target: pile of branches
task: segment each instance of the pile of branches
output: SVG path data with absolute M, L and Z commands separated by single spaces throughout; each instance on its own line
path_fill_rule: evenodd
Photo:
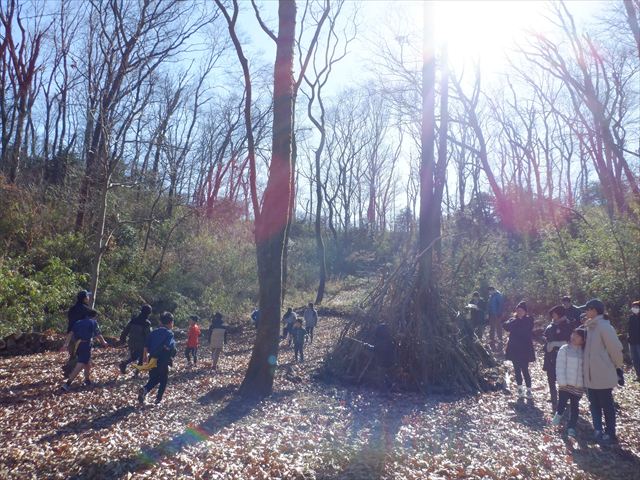
M 325 367 L 327 376 L 353 383 L 364 383 L 375 386 L 392 383 L 393 388 L 425 392 L 443 393 L 484 391 L 499 388 L 503 378 L 493 358 L 479 341 L 465 316 L 451 308 L 446 308 L 447 302 L 434 287 L 424 292 L 419 283 L 419 258 L 414 256 L 405 260 L 391 273 L 383 277 L 361 306 L 363 311 L 348 322 L 341 333 L 338 343 L 326 360 Z M 380 324 L 385 324 L 393 340 L 393 359 L 380 358 L 376 353 L 376 339 Z

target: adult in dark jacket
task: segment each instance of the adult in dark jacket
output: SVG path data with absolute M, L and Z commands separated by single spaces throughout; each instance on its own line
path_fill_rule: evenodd
M 631 306 L 631 316 L 629 317 L 628 336 L 629 349 L 636 375 L 636 381 L 640 381 L 640 301 L 634 301 Z
M 123 343 L 127 340 L 129 352 L 129 358 L 120 362 L 119 366 L 121 373 L 125 374 L 127 365 L 136 361 L 138 365 L 142 365 L 143 353 L 147 337 L 151 331 L 151 323 L 149 319 L 152 312 L 151 306 L 147 304 L 143 304 L 140 309 L 140 313 L 129 321 L 122 332 L 120 338 L 120 342 Z
M 475 291 L 472 295 L 472 297 L 467 307 L 470 313 L 470 319 L 474 330 L 479 339 L 482 339 L 485 322 L 487 313 L 486 312 L 487 305 L 485 300 L 481 297 L 479 292 Z
M 516 308 L 515 316 L 504 323 L 503 327 L 509 334 L 505 357 L 513 362 L 515 376 L 518 387 L 518 395 L 524 398 L 525 392 L 522 385 L 523 377 L 526 385 L 526 397 L 532 398 L 531 387 L 531 379 L 528 367 L 530 363 L 535 361 L 535 354 L 533 346 L 533 318 L 528 315 L 527 306 L 525 302 L 521 301 Z
M 569 341 L 572 330 L 571 325 L 565 314 L 565 308 L 561 305 L 556 305 L 549 312 L 552 321 L 546 328 L 544 332 L 545 341 L 543 369 L 547 374 L 548 382 L 552 406 L 555 413 L 558 397 L 556 385 L 556 361 L 559 349 Z
M 490 330 L 490 341 L 492 348 L 496 349 L 495 339 L 497 335 L 498 338 L 498 347 L 501 351 L 503 346 L 502 321 L 504 313 L 504 298 L 501 292 L 495 289 L 495 287 L 489 287 L 488 291 L 489 295 L 487 307 L 487 312 L 489 320 Z
M 562 298 L 562 305 L 565 309 L 565 315 L 569 321 L 570 325 L 573 330 L 581 325 L 581 319 L 582 311 L 576 306 L 572 304 L 572 300 L 570 296 L 567 295 Z

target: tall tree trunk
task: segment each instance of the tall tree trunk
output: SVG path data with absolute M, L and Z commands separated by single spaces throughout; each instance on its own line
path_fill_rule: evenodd
M 279 23 L 274 71 L 274 99 L 272 156 L 262 210 L 255 223 L 255 236 L 260 290 L 259 305 L 261 316 L 256 341 L 245 377 L 240 388 L 240 394 L 247 397 L 261 397 L 271 394 L 277 362 L 282 286 L 282 260 L 289 209 L 289 202 L 291 193 L 291 162 L 294 87 L 293 68 L 296 14 L 296 0 L 280 0 L 278 13 Z

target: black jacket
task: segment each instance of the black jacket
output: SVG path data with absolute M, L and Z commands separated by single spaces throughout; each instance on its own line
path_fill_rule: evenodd
M 569 320 L 565 317 L 563 317 L 558 324 L 551 323 L 545 328 L 544 335 L 546 342 L 544 349 L 544 353 L 543 370 L 546 371 L 555 373 L 555 370 L 557 354 L 561 345 L 554 346 L 550 352 L 547 347 L 553 342 L 561 342 L 566 343 L 569 341 L 572 330 L 572 327 Z
M 628 341 L 631 344 L 635 345 L 640 344 L 640 314 L 632 314 L 629 318 Z
M 147 317 L 141 313 L 140 314 L 132 318 L 128 323 L 122 332 L 119 340 L 123 343 L 128 336 L 128 345 L 131 350 L 140 350 L 144 349 L 147 336 L 151 333 L 151 323 Z
M 569 321 L 569 323 L 572 327 L 572 329 L 579 327 L 581 323 L 580 321 L 580 317 L 582 313 L 581 310 L 574 305 L 572 305 L 565 309 L 565 315 Z
M 88 312 L 91 311 L 91 308 L 82 302 L 78 302 L 69 309 L 67 314 L 68 320 L 68 326 L 67 333 L 72 331 L 73 324 L 77 321 L 88 317 Z
M 506 349 L 505 355 L 506 359 L 516 362 L 523 363 L 535 362 L 535 354 L 533 346 L 533 317 L 526 315 L 521 318 L 514 317 L 503 324 L 505 330 L 509 332 L 509 338 Z

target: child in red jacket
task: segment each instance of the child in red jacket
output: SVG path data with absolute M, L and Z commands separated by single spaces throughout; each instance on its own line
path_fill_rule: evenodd
M 197 365 L 197 352 L 199 341 L 199 337 L 201 332 L 198 325 L 199 317 L 196 315 L 192 315 L 190 318 L 190 327 L 188 331 L 187 340 L 187 346 L 185 351 L 185 355 L 187 360 L 187 365 L 191 367 L 191 356 L 193 356 L 193 366 Z

